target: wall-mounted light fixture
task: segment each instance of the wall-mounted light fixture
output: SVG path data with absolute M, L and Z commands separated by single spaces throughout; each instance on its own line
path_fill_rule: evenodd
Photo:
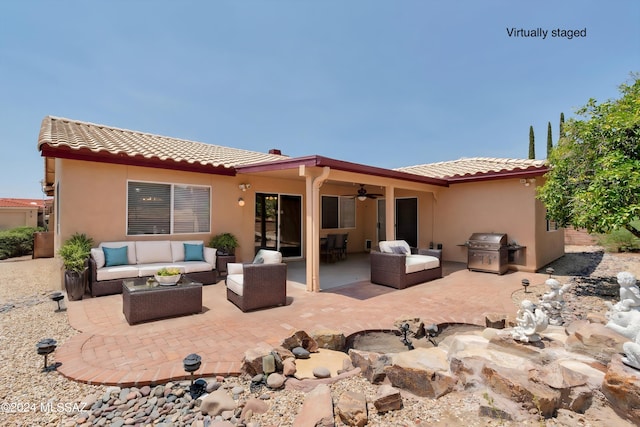
M 531 185 L 531 184 L 536 182 L 536 179 L 534 178 L 530 178 L 528 179 L 520 179 L 520 183 L 527 187 Z
M 243 198 L 241 197 L 239 198 L 238 199 L 238 205 L 241 206 L 241 207 L 245 205 L 245 202 Z
M 246 190 L 251 188 L 251 184 L 246 183 L 242 183 L 240 184 L 239 185 L 239 189 L 243 191 L 247 191 Z

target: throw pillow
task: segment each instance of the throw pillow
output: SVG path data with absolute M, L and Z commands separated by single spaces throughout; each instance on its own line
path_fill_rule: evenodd
M 404 247 L 400 246 L 393 246 L 391 248 L 394 254 L 406 254 L 406 250 Z
M 263 264 L 264 262 L 264 258 L 261 257 L 257 257 L 253 260 L 253 264 Z
M 127 245 L 122 247 L 116 248 L 102 247 L 104 253 L 105 259 L 105 266 L 110 267 L 108 266 L 127 265 L 128 263 L 128 249 Z
M 185 261 L 204 261 L 203 244 L 190 244 L 184 243 Z

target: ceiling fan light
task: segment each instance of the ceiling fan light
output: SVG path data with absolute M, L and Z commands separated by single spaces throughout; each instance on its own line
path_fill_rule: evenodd
M 364 201 L 368 198 L 366 196 L 362 195 L 361 195 L 356 198 L 360 201 Z

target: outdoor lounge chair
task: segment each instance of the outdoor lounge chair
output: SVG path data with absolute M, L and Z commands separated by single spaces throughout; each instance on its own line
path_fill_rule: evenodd
M 227 299 L 234 304 L 244 312 L 264 308 L 272 307 L 286 304 L 286 288 L 287 266 L 282 260 L 281 252 L 261 249 L 256 256 L 251 264 L 227 263 L 228 273 L 226 280 Z
M 442 251 L 431 249 L 417 249 L 412 251 L 408 244 L 402 240 L 395 241 L 381 241 L 379 245 L 380 251 L 372 251 L 370 255 L 371 275 L 371 282 L 400 289 L 442 277 Z

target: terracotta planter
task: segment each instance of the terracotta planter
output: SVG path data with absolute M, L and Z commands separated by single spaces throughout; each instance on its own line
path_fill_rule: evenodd
M 69 301 L 82 300 L 84 293 L 85 289 L 85 285 L 87 281 L 87 275 L 88 269 L 86 269 L 79 273 L 78 272 L 67 270 L 65 272 L 65 287 Z

